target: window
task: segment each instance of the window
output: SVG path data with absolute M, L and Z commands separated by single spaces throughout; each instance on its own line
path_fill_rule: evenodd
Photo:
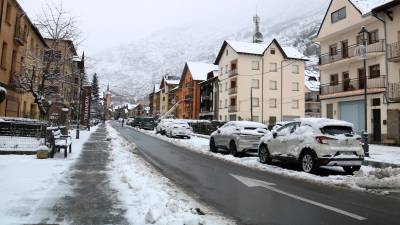
M 5 69 L 6 69 L 7 57 L 7 43 L 5 42 L 3 42 L 1 55 L 1 59 L 0 66 L 4 68 Z
M 230 121 L 236 121 L 237 120 L 237 116 L 235 115 L 230 115 L 229 118 Z
M 371 31 L 369 34 L 369 44 L 373 44 L 379 42 L 379 31 L 377 30 L 373 30 L 375 31 Z
M 224 70 L 224 68 L 222 66 L 220 70 L 221 70 L 221 76 L 223 74 Z
M 297 82 L 292 82 L 292 91 L 299 91 L 299 83 Z
M 372 106 L 380 106 L 381 105 L 380 100 L 380 98 L 375 98 L 373 99 L 372 100 Z
M 273 47 L 270 51 L 270 54 L 274 55 L 275 53 L 275 49 Z
M 165 97 L 163 97 L 163 101 L 165 101 Z
M 258 89 L 259 87 L 259 80 L 255 79 L 252 79 L 251 82 L 251 87 L 254 88 Z
M 292 65 L 292 73 L 297 74 L 299 74 L 299 65 Z
M 333 86 L 338 85 L 338 74 L 334 74 L 330 75 L 330 86 Z
M 228 72 L 228 65 L 226 65 L 225 68 L 225 74 L 229 73 Z
M 327 104 L 327 118 L 332 119 L 333 119 L 333 104 Z
M 346 18 L 346 7 L 344 7 L 336 11 L 331 14 L 331 23 L 335 23 L 341 20 Z
M 11 18 L 12 8 L 11 4 L 7 3 L 6 14 L 6 22 L 9 24 L 11 24 Z
M 338 49 L 337 50 L 338 46 L 337 48 L 338 45 L 336 44 L 332 44 L 334 45 L 330 45 L 329 48 L 329 55 L 332 56 L 337 55 Z
M 298 109 L 299 107 L 299 100 L 293 100 L 292 103 L 292 108 L 294 109 Z
M 259 61 L 252 61 L 252 70 L 259 70 L 260 69 L 259 66 Z
M 259 98 L 252 98 L 252 107 L 259 107 Z
M 270 90 L 277 90 L 277 81 L 270 80 Z
M 277 118 L 278 117 L 272 116 L 270 117 L 269 118 L 269 125 L 271 125 L 271 126 L 276 124 Z
M 269 101 L 269 107 L 272 108 L 277 108 L 277 99 L 273 98 L 272 97 Z
M 259 122 L 259 116 L 253 116 L 253 122 Z
M 270 63 L 270 72 L 277 72 L 277 63 Z
M 220 120 L 222 120 L 222 115 L 220 115 Z
M 225 117 L 225 121 L 227 121 L 227 115 L 223 116 Z
M 369 66 L 369 78 L 376 78 L 380 77 L 380 65 L 379 64 L 375 65 Z
M 220 100 L 219 103 L 219 108 L 222 108 L 223 104 L 222 106 L 222 100 Z
M 227 48 L 226 52 L 226 56 L 228 56 L 228 52 L 229 53 Z
M 225 82 L 225 91 L 227 91 L 228 87 L 227 82 Z

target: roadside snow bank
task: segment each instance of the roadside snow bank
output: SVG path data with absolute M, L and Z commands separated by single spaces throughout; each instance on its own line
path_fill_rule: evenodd
M 111 161 L 110 165 L 111 169 L 111 184 L 118 192 L 120 201 L 123 203 L 123 207 L 127 209 L 127 218 L 130 223 L 134 225 L 150 224 L 165 225 L 163 224 L 185 225 L 226 224 L 234 224 L 234 222 L 217 215 L 210 210 L 182 192 L 166 178 L 136 154 L 135 145 L 128 142 L 119 136 L 118 132 L 107 123 L 107 128 L 111 142 Z M 206 215 L 201 215 L 203 211 Z
M 74 163 L 79 156 L 81 152 L 83 144 L 87 141 L 91 133 L 98 128 L 92 128 L 90 132 L 86 131 L 81 131 L 81 135 L 79 140 L 73 139 L 72 148 L 72 152 L 65 160 L 62 153 L 56 154 L 54 159 L 37 159 L 35 155 L 0 155 L 0 224 L 25 224 L 31 222 L 31 217 L 33 213 L 46 196 L 54 194 L 49 192 L 54 188 L 67 172 L 69 167 Z
M 207 139 L 192 136 L 192 139 L 173 139 L 163 136 L 152 131 L 138 130 L 140 131 L 179 146 L 217 159 L 232 162 L 247 167 L 276 174 L 282 175 L 310 182 L 326 185 L 349 188 L 359 190 L 386 193 L 386 191 L 395 189 L 400 190 L 400 180 L 399 169 L 387 168 L 382 170 L 367 166 L 363 166 L 360 171 L 353 176 L 351 175 L 340 175 L 320 176 L 299 171 L 292 170 L 272 165 L 268 165 L 260 163 L 258 157 L 248 157 L 238 158 L 231 155 L 217 154 L 209 151 L 209 140 Z M 340 167 L 336 167 L 332 170 L 339 170 L 343 171 Z

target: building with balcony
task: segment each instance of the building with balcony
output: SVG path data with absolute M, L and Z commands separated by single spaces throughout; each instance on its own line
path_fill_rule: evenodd
M 211 71 L 213 72 L 209 72 L 207 76 L 207 80 L 200 83 L 200 119 L 209 120 L 218 120 L 218 116 L 219 90 L 218 91 L 219 86 L 218 71 Z
M 43 37 L 22 8 L 16 0 L 0 0 L 0 86 L 7 90 L 6 99 L 0 103 L 0 116 L 13 117 L 21 117 L 39 119 L 40 113 L 35 97 L 29 89 L 37 91 L 39 87 L 39 81 L 42 76 L 41 69 L 43 62 L 43 54 L 44 50 L 47 46 Z
M 387 59 L 386 63 L 387 67 L 387 81 L 386 94 L 387 110 L 386 123 L 387 134 L 385 142 L 389 144 L 395 144 L 400 145 L 400 0 L 395 0 L 379 6 L 372 10 L 372 13 L 385 22 L 384 24 L 386 32 L 387 55 Z
M 321 117 L 321 110 L 320 112 L 321 105 L 319 97 L 320 93 L 320 83 L 319 78 L 320 80 L 319 72 L 315 71 L 306 70 L 305 73 L 305 117 L 312 117 L 317 118 Z
M 180 81 L 180 77 L 171 75 L 167 75 L 162 78 L 159 89 L 160 91 L 160 115 L 162 115 L 169 111 L 173 106 L 172 102 L 169 101 L 169 97 L 170 91 L 178 86 Z
M 388 139 L 388 89 L 393 80 L 393 74 L 389 72 L 386 57 L 388 47 L 385 32 L 385 26 L 381 19 L 371 10 L 389 0 L 376 1 L 332 0 L 328 8 L 315 41 L 320 43 L 321 47 L 320 63 L 321 79 L 320 97 L 321 103 L 321 117 L 340 119 L 353 123 L 355 132 L 361 132 L 365 130 L 364 121 L 364 89 L 367 88 L 367 102 L 368 106 L 367 117 L 367 128 L 372 142 L 381 143 Z M 360 31 L 363 26 L 369 31 L 366 41 Z M 400 23 L 396 23 L 396 33 Z M 364 56 L 367 60 L 364 68 Z M 365 41 L 367 48 L 363 47 Z
M 186 62 L 181 78 L 179 85 L 180 89 L 179 98 L 178 102 L 180 102 L 177 112 L 177 118 L 186 119 L 199 119 L 200 115 L 200 99 L 200 83 L 207 80 L 207 76 L 210 72 L 214 71 L 218 71 L 218 67 L 212 64 L 197 62 Z
M 215 61 L 219 68 L 219 120 L 227 121 L 244 120 L 251 120 L 268 124 L 274 124 L 278 121 L 286 120 L 290 120 L 295 118 L 304 117 L 305 112 L 304 107 L 304 72 L 305 64 L 304 56 L 295 49 L 291 47 L 282 47 L 275 38 L 270 44 L 262 43 L 252 43 L 232 41 L 224 41 L 224 42 Z

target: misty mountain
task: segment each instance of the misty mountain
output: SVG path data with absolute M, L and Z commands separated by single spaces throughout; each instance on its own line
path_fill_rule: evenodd
M 93 65 L 103 85 L 109 82 L 111 89 L 115 92 L 138 99 L 145 97 L 150 93 L 154 84 L 160 82 L 162 76 L 167 73 L 181 75 L 183 67 L 186 61 L 200 61 L 213 63 L 218 52 L 224 40 L 251 41 L 254 29 L 251 17 L 237 23 L 233 26 L 220 26 L 220 24 L 210 22 L 205 24 L 201 23 L 162 30 L 132 43 L 107 50 L 95 56 Z M 284 16 L 272 19 L 262 19 L 261 27 L 266 43 L 275 38 L 283 45 L 293 46 L 308 56 L 316 55 L 317 46 L 313 44 L 311 40 L 317 33 L 326 8 L 326 4 L 320 4 L 301 14 L 295 13 L 294 16 Z

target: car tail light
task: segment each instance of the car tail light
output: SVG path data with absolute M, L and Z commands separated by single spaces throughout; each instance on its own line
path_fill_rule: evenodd
M 323 144 L 328 144 L 328 140 L 338 140 L 336 139 L 325 136 L 316 136 L 315 138 L 318 143 Z

